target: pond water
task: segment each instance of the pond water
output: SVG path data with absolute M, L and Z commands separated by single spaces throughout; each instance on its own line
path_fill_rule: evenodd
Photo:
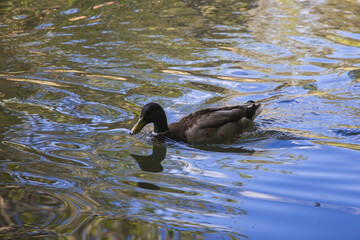
M 86 1 L 29 1 L 0 1 L 0 239 L 360 239 L 360 2 L 356 0 L 333 0 L 311 1 L 304 0 L 214 1 L 124 1 L 104 2 L 96 0 Z M 266 108 L 253 125 L 232 144 L 196 145 L 181 143 L 151 143 L 144 134 L 129 136 L 129 130 L 137 120 L 142 106 L 151 101 L 160 103 L 165 108 L 170 123 L 200 108 L 238 104 L 250 100 L 261 101 Z

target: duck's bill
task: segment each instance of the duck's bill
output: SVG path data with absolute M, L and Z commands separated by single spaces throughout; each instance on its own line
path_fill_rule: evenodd
M 254 119 L 262 112 L 264 107 L 263 104 L 259 103 L 257 103 L 255 104 L 256 108 L 255 114 L 253 118 Z
M 144 119 L 140 118 L 133 128 L 131 129 L 130 134 L 131 135 L 137 134 L 139 132 L 144 128 L 147 123 Z

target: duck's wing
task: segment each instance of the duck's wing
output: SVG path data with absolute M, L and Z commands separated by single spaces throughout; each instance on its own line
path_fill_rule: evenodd
M 262 110 L 262 106 L 260 103 L 256 104 L 255 102 L 248 102 L 247 104 L 215 108 L 210 108 L 199 110 L 186 116 L 179 121 L 169 125 L 169 132 L 166 136 L 177 141 L 194 142 L 207 142 L 208 140 L 220 138 L 224 139 L 228 136 L 232 137 L 234 135 L 238 134 L 238 132 L 246 128 Z
M 236 122 L 238 121 L 244 117 L 246 117 L 247 107 L 246 105 L 236 105 L 238 106 L 233 106 L 218 108 L 212 108 L 204 109 L 194 113 L 194 117 L 198 119 L 193 123 L 197 125 L 197 127 L 201 129 L 206 128 L 218 128 L 227 124 L 231 122 Z
M 202 109 L 192 113 L 184 117 L 177 122 L 171 123 L 169 126 L 170 132 L 166 135 L 170 138 L 179 141 L 187 141 L 186 132 L 190 130 L 192 133 L 196 129 L 213 128 L 217 128 L 222 126 L 230 122 L 234 122 L 240 119 L 245 115 L 246 111 L 246 106 L 227 106 L 229 107 L 210 108 Z

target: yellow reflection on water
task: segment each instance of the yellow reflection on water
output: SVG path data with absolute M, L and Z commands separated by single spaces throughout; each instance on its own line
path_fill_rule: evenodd
M 41 80 L 32 79 L 22 78 L 7 78 L 5 79 L 10 81 L 25 82 L 34 83 L 36 84 L 52 86 L 58 87 L 62 86 L 59 83 L 47 81 Z

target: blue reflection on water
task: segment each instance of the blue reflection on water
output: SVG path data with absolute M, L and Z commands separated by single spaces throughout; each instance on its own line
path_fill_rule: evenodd
M 360 208 L 358 201 L 360 180 L 359 175 L 359 66 L 358 59 L 360 55 L 357 10 L 350 2 L 332 5 L 322 2 L 295 5 L 291 8 L 280 3 L 276 9 L 261 4 L 247 8 L 240 1 L 237 6 L 206 3 L 188 4 L 184 3 L 144 6 L 136 2 L 124 2 L 107 5 L 66 5 L 25 14 L 20 11 L 10 18 L 1 18 L 1 41 L 4 53 L 0 59 L 0 168 L 3 229 L 19 239 L 39 235 L 80 238 L 144 238 L 181 239 L 185 238 L 226 239 L 334 239 L 354 239 L 360 234 L 357 225 Z M 134 137 L 127 135 L 145 102 L 155 101 L 163 105 L 171 123 L 200 108 L 230 105 L 245 102 L 251 99 L 261 101 L 266 108 L 253 125 L 231 144 L 197 145 L 170 142 L 153 143 L 146 132 Z M 328 8 L 351 15 L 345 27 L 343 19 L 333 17 Z M 288 8 L 300 14 L 288 13 Z M 77 16 L 87 16 L 78 21 Z

